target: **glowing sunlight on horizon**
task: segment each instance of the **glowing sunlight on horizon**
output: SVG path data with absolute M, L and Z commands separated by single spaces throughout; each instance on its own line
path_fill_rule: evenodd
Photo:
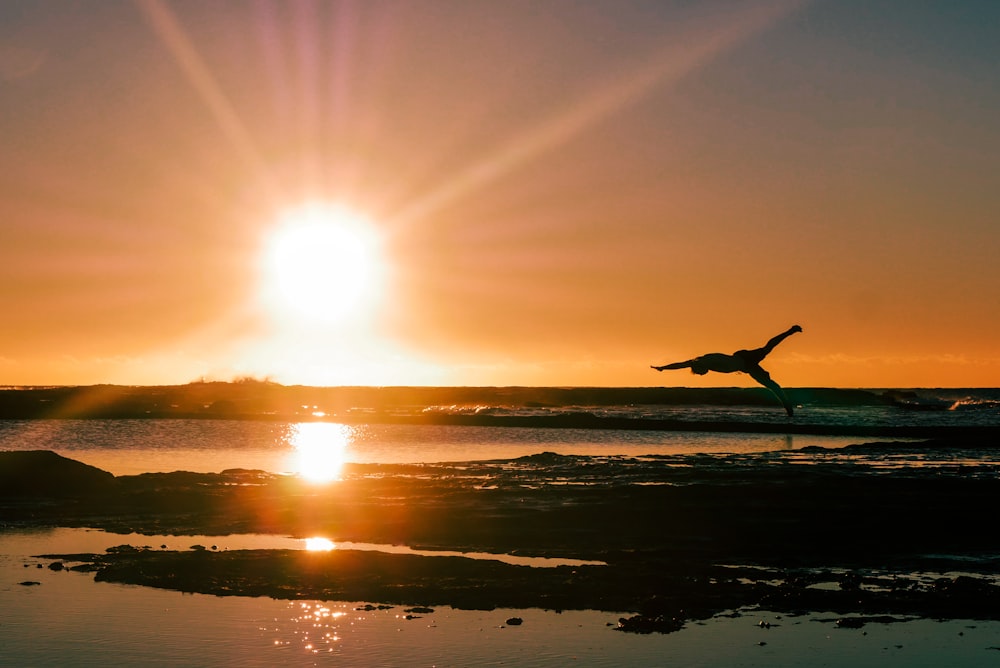
M 333 541 L 323 537 L 312 537 L 304 539 L 304 541 L 306 550 L 312 552 L 333 551 L 336 547 Z
M 391 344 L 377 334 L 377 315 L 383 304 L 388 272 L 383 252 L 382 232 L 377 224 L 361 212 L 346 205 L 317 199 L 290 206 L 275 216 L 261 240 L 258 269 L 257 314 L 265 328 L 247 341 L 240 354 L 244 372 L 275 378 L 280 382 L 322 385 L 378 383 L 385 380 L 384 368 L 398 356 Z

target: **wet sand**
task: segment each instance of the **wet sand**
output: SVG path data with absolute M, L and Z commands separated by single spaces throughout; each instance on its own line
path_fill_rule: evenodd
M 992 529 L 1000 487 L 996 471 L 882 470 L 860 462 L 802 464 L 785 457 L 598 459 L 543 454 L 504 462 L 408 465 L 348 465 L 340 481 L 323 485 L 257 471 L 233 470 L 217 474 L 177 473 L 115 477 L 49 453 L 0 453 L 0 467 L 7 475 L 0 521 L 9 526 L 88 526 L 121 533 L 200 534 L 265 533 L 449 550 L 597 560 L 608 565 L 538 568 L 452 557 L 434 557 L 339 550 L 324 553 L 272 550 L 240 551 L 129 549 L 94 555 L 47 555 L 47 559 L 96 574 L 96 579 L 220 595 L 243 595 L 491 609 L 495 607 L 631 611 L 621 628 L 640 632 L 676 630 L 684 622 L 751 605 L 789 614 L 825 610 L 862 620 L 870 618 L 1000 619 L 997 607 L 1000 538 Z M 33 481 L 14 495 L 13 478 Z

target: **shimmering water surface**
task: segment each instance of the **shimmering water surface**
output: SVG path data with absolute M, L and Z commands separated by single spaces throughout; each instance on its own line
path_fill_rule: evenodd
M 782 617 L 762 610 L 743 610 L 737 616 L 721 615 L 668 635 L 630 635 L 613 630 L 618 614 L 608 612 L 523 610 L 462 611 L 443 607 L 430 612 L 410 612 L 399 606 L 382 610 L 365 602 L 323 601 L 281 601 L 263 598 L 217 597 L 93 581 L 92 574 L 48 570 L 50 561 L 33 556 L 59 550 L 72 540 L 97 546 L 115 538 L 102 533 L 63 529 L 51 531 L 0 531 L 0 666 L 179 666 L 347 665 L 352 666 L 617 666 L 621 665 L 748 666 L 846 665 L 859 666 L 992 666 L 1000 659 L 1000 623 L 913 620 L 890 624 L 868 624 L 862 629 L 836 628 L 837 615 L 819 612 L 799 617 Z M 524 621 L 517 627 L 505 622 L 515 615 Z M 772 626 L 765 630 L 758 623 L 764 619 Z
M 860 441 L 857 437 L 738 433 L 512 428 L 387 424 L 351 425 L 323 422 L 293 423 L 211 420 L 39 420 L 31 421 L 0 421 L 0 450 L 46 449 L 119 475 L 182 470 L 213 472 L 236 468 L 317 475 L 318 471 L 334 469 L 346 462 L 379 463 L 449 462 L 516 458 L 545 451 L 561 454 L 642 456 L 699 453 L 744 453 L 792 450 L 808 446 L 838 447 Z
M 308 548 L 303 540 L 271 536 L 119 536 L 81 529 L 26 530 L 0 526 L 0 666 L 89 665 L 443 665 L 600 666 L 629 665 L 742 666 L 850 665 L 855 666 L 991 666 L 1000 663 L 1000 623 L 913 620 L 890 624 L 869 624 L 859 631 L 835 627 L 836 614 L 820 612 L 782 619 L 766 611 L 748 610 L 695 623 L 672 635 L 633 636 L 613 630 L 619 614 L 589 611 L 565 612 L 530 610 L 461 611 L 448 608 L 418 614 L 368 607 L 369 602 L 299 601 L 196 595 L 93 581 L 93 574 L 49 570 L 38 554 L 99 551 L 121 543 L 185 550 L 196 544 L 223 549 Z M 997 451 L 841 451 L 842 446 L 873 440 L 859 437 L 751 433 L 497 427 L 216 420 L 62 420 L 0 420 L 0 450 L 48 449 L 119 475 L 181 470 L 212 472 L 238 468 L 307 475 L 319 482 L 336 480 L 345 463 L 414 463 L 504 460 L 545 452 L 605 458 L 679 457 L 678 466 L 712 466 L 712 460 L 765 465 L 772 461 L 858 460 L 877 469 L 915 468 L 948 470 L 950 475 L 998 475 Z M 938 397 L 935 401 L 956 401 L 952 410 L 913 411 L 890 407 L 802 407 L 794 424 L 841 425 L 1000 425 L 995 392 L 978 397 Z M 519 409 L 525 415 L 585 411 L 595 414 L 779 425 L 788 419 L 768 407 L 606 407 Z M 394 546 L 325 544 L 319 535 L 312 548 L 406 550 Z M 425 407 L 432 412 L 510 412 L 504 407 Z M 515 615 L 525 621 L 518 627 L 504 622 Z M 772 625 L 765 631 L 757 623 L 763 618 Z M 468 555 L 477 558 L 506 558 L 502 555 Z
M 822 434 L 824 430 L 879 427 L 928 428 L 1000 427 L 1000 389 L 974 390 L 922 390 L 918 405 L 935 410 L 913 410 L 890 405 L 801 405 L 793 419 L 769 406 L 684 405 L 560 406 L 535 407 L 462 405 L 409 407 L 409 415 L 476 415 L 518 417 L 526 427 L 458 426 L 431 424 L 340 424 L 334 416 L 320 422 L 285 422 L 195 419 L 47 420 L 0 420 L 0 450 L 48 449 L 120 475 L 183 469 L 212 473 L 233 467 L 334 477 L 330 472 L 346 462 L 369 463 L 408 463 L 508 459 L 546 451 L 560 454 L 641 456 L 704 453 L 755 453 L 796 450 L 812 446 L 835 448 L 877 438 L 846 435 L 834 436 L 795 432 L 792 427 Z M 554 416 L 571 418 L 582 415 L 629 420 L 654 419 L 719 426 L 708 431 L 654 431 L 635 429 L 548 428 L 543 421 Z M 775 433 L 753 433 L 763 427 Z

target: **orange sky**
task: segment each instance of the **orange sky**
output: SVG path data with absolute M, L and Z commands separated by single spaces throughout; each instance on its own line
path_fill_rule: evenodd
M 944 387 L 1000 385 L 1000 224 L 996 176 L 1000 171 L 1000 5 L 992 2 L 869 1 L 803 2 L 442 1 L 78 2 L 45 0 L 0 4 L 0 366 L 0 384 L 166 384 L 249 375 L 305 384 L 575 385 L 749 385 L 748 377 L 652 372 L 647 366 L 759 345 L 796 322 L 806 330 L 782 344 L 764 365 L 783 386 Z M 286 212 L 316 202 L 350 209 L 366 220 L 379 244 L 369 261 L 378 270 L 363 305 L 336 320 L 300 317 L 275 305 L 264 259 Z M 331 284 L 367 281 L 358 274 L 327 279 Z

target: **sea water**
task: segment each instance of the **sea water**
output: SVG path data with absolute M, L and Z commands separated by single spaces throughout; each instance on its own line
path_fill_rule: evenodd
M 821 612 L 784 619 L 762 610 L 744 610 L 687 625 L 682 631 L 667 635 L 635 636 L 613 630 L 618 614 L 604 612 L 524 610 L 463 611 L 443 608 L 429 614 L 409 615 L 400 608 L 370 609 L 364 601 L 281 601 L 263 598 L 215 597 L 93 581 L 92 574 L 50 570 L 39 554 L 64 553 L 79 540 L 116 544 L 127 540 L 81 529 L 26 530 L 0 526 L 0 665 L 517 665 L 534 666 L 691 665 L 833 665 L 880 666 L 995 665 L 1000 658 L 1000 624 L 992 622 L 910 620 L 893 624 L 870 624 L 862 630 L 837 629 L 834 615 Z M 0 450 L 48 449 L 120 475 L 179 470 L 214 472 L 237 467 L 301 474 L 303 449 L 337 450 L 342 462 L 389 463 L 503 460 L 544 452 L 599 458 L 615 457 L 740 458 L 751 465 L 777 457 L 867 457 L 873 462 L 895 467 L 963 464 L 996 475 L 996 450 L 950 452 L 942 449 L 844 454 L 844 446 L 872 439 L 821 433 L 831 425 L 954 426 L 995 426 L 1000 424 L 996 390 L 925 393 L 926 406 L 802 406 L 793 419 L 767 406 L 425 406 L 415 412 L 536 416 L 590 414 L 640 420 L 650 418 L 726 424 L 726 431 L 452 426 L 436 424 L 386 424 L 209 420 L 0 420 Z M 184 546 L 192 539 L 163 536 L 134 541 Z M 782 432 L 785 425 L 816 425 L 818 434 Z M 742 425 L 773 425 L 771 433 L 740 432 Z M 231 537 L 234 548 L 257 538 Z M 504 622 L 515 615 L 525 621 L 518 627 Z M 757 624 L 765 617 L 772 626 L 765 632 Z
M 689 666 L 754 666 L 845 665 L 890 668 L 896 666 L 992 666 L 1000 657 L 1000 623 L 960 620 L 941 622 L 915 619 L 889 624 L 868 624 L 862 629 L 837 628 L 838 615 L 821 611 L 799 616 L 779 615 L 763 610 L 744 609 L 686 625 L 681 631 L 666 635 L 624 634 L 614 629 L 619 614 L 609 612 L 494 609 L 486 612 L 444 608 L 410 614 L 403 606 L 383 608 L 356 601 L 291 601 L 244 597 L 219 597 L 92 581 L 94 575 L 46 568 L 51 561 L 35 557 L 81 541 L 94 546 L 122 538 L 79 529 L 0 531 L 0 665 L 7 666 L 493 666 Z M 185 541 L 189 538 L 145 537 L 149 540 Z M 506 621 L 515 615 L 524 622 L 513 627 Z
M 332 416 L 308 424 L 292 421 L 185 419 L 0 420 L 0 450 L 50 450 L 119 475 L 182 470 L 211 473 L 233 468 L 256 469 L 277 473 L 293 473 L 301 471 L 303 449 L 334 448 L 342 462 L 392 464 L 507 459 L 544 452 L 591 456 L 629 456 L 777 452 L 811 447 L 836 448 L 855 443 L 886 439 L 860 435 L 873 428 L 917 429 L 912 438 L 920 438 L 920 430 L 1000 427 L 1000 389 L 920 390 L 905 404 L 835 405 L 801 405 L 793 418 L 773 406 L 694 405 L 484 405 L 414 406 L 407 409 L 409 415 L 424 418 L 436 416 L 516 417 L 521 421 L 518 427 L 407 423 L 387 424 L 359 422 L 355 413 L 347 424 Z M 601 429 L 585 418 L 614 418 L 625 428 Z M 677 429 L 627 428 L 652 420 L 670 421 Z M 571 428 L 549 428 L 552 416 L 566 418 Z
M 256 469 L 276 473 L 299 473 L 298 453 L 305 440 L 318 447 L 340 448 L 344 462 L 389 464 L 474 461 L 508 459 L 544 452 L 596 456 L 616 455 L 633 456 L 708 453 L 744 453 L 794 449 L 814 445 L 835 447 L 859 441 L 856 437 L 807 436 L 772 434 L 574 429 L 482 427 L 471 426 L 313 423 L 213 420 L 33 420 L 29 421 L 0 421 L 0 450 L 49 450 L 119 475 L 173 471 L 218 472 L 233 468 Z M 337 425 L 325 428 L 316 425 Z

